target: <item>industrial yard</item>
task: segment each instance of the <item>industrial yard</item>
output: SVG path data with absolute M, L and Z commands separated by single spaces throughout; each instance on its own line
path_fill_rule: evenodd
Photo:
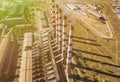
M 4 0 L 0 0 L 0 82 L 120 82 L 120 1 L 118 0 L 59 0 Z

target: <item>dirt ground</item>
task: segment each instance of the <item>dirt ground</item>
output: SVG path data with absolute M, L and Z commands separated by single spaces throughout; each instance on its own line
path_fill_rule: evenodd
M 104 0 L 106 1 L 100 0 L 72 0 L 66 1 L 68 0 L 64 1 L 67 3 L 71 2 L 72 3 L 87 3 L 102 4 L 104 9 L 105 14 L 108 21 L 111 25 L 111 29 L 113 33 L 114 37 L 115 38 L 108 40 L 110 39 L 104 39 L 96 35 L 94 32 L 87 28 L 87 26 L 78 19 L 75 20 L 74 29 L 74 43 L 73 48 L 74 46 L 74 51 L 77 51 L 76 54 L 73 55 L 73 74 L 74 82 L 79 82 L 81 79 L 85 81 L 86 82 L 94 81 L 95 82 L 120 82 L 120 57 L 119 59 L 120 53 L 120 21 L 117 17 L 116 14 L 113 13 L 111 7 L 112 2 L 109 0 Z M 68 17 L 68 18 L 73 15 L 71 15 L 69 12 Z M 69 27 L 68 25 L 67 31 L 69 31 Z M 74 65 L 75 64 L 77 65 Z

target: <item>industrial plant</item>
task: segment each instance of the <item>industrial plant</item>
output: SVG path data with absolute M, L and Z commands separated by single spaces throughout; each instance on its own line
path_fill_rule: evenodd
M 120 82 L 120 0 L 0 0 L 0 82 Z

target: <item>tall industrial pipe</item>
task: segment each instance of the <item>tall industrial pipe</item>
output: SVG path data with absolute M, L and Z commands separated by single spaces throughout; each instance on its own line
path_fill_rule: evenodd
M 64 60 L 64 65 L 66 63 L 66 59 L 67 55 L 66 46 L 67 46 L 66 43 L 66 28 L 67 24 L 66 23 L 67 18 L 64 14 L 63 18 L 63 22 L 62 27 L 63 25 L 62 30 L 62 53 Z
M 58 35 L 57 33 L 58 38 L 58 42 L 60 47 L 60 53 L 62 49 L 62 10 L 60 9 L 58 9 L 58 23 L 57 27 L 58 25 L 57 31 Z
M 56 28 L 56 24 L 55 19 L 56 21 L 55 16 L 55 1 L 54 0 L 50 0 L 50 7 L 51 11 L 50 9 L 51 13 L 51 26 L 53 27 L 54 31 L 54 37 L 55 35 L 55 31 L 56 33 L 55 29 L 56 31 L 55 26 Z
M 71 73 L 72 59 L 72 51 L 73 45 L 72 47 L 73 43 L 73 35 L 74 29 L 72 25 L 70 28 L 69 35 L 68 48 L 67 55 L 67 59 L 66 70 L 66 74 L 67 80 L 70 75 L 71 77 Z
M 59 19 L 58 21 L 59 17 L 59 14 L 58 9 L 59 11 L 58 5 L 55 5 L 55 18 L 56 28 L 55 26 L 56 30 L 55 28 L 56 32 L 56 38 L 58 42 L 58 23 Z

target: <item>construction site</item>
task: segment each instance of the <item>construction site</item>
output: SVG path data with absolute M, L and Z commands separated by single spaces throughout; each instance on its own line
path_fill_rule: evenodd
M 120 0 L 62 0 L 0 0 L 0 82 L 120 82 Z

